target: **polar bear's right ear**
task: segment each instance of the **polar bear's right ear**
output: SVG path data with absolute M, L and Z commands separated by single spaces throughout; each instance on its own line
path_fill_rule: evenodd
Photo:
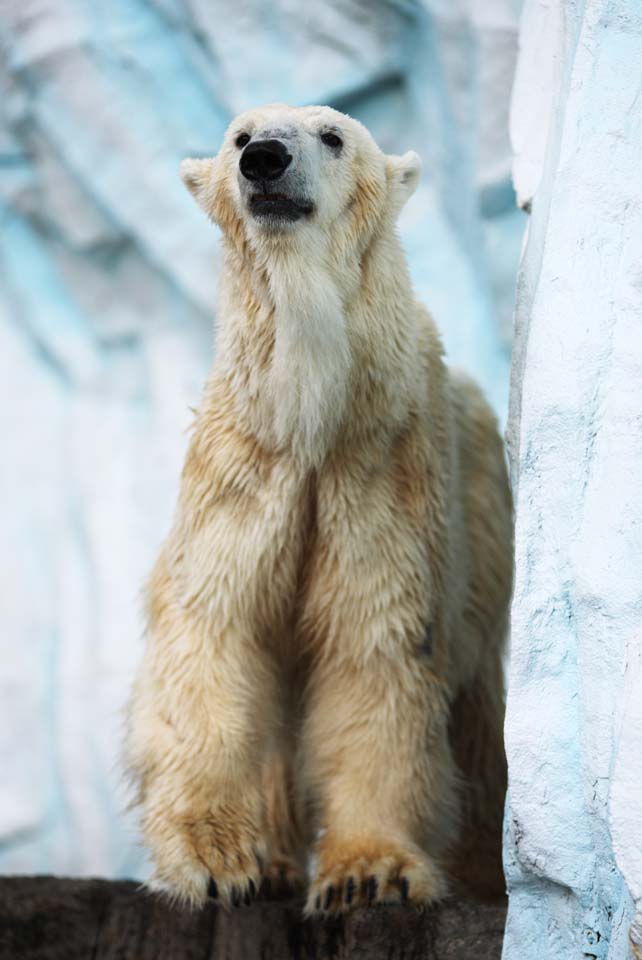
M 195 198 L 201 207 L 206 207 L 207 194 L 212 180 L 213 167 L 214 163 L 214 159 L 195 159 L 189 158 L 183 160 L 180 165 L 180 175 L 185 185 Z

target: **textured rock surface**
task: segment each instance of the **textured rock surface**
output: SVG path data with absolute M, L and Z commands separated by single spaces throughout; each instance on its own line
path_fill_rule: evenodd
M 501 411 L 507 394 L 508 337 L 523 216 L 514 209 L 506 118 L 516 46 L 516 1 L 502 0 L 300 2 L 296 0 L 110 0 L 106 4 L 62 0 L 2 0 L 0 20 L 0 375 L 3 457 L 0 484 L 3 625 L 0 634 L 0 771 L 0 870 L 141 876 L 145 869 L 123 816 L 117 759 L 125 694 L 142 648 L 139 587 L 170 518 L 190 414 L 210 360 L 217 266 L 216 235 L 178 180 L 177 165 L 184 156 L 213 153 L 228 119 L 244 107 L 271 100 L 330 102 L 364 119 L 387 151 L 420 150 L 426 176 L 401 225 L 420 294 L 436 314 L 452 358 L 477 373 Z
M 521 202 L 533 208 L 519 276 L 509 435 L 517 507 L 515 592 L 507 728 L 510 803 L 507 817 L 506 856 L 510 901 L 504 956 L 506 960 L 564 960 L 575 957 L 621 960 L 629 956 L 629 936 L 642 943 L 642 761 L 642 577 L 642 301 L 640 172 L 642 168 L 642 10 L 637 0 L 588 0 L 571 5 L 527 0 L 511 120 L 516 151 L 516 188 Z
M 139 891 L 134 883 L 28 877 L 0 879 L 0 960 L 169 960 L 307 960 L 500 960 L 505 907 L 449 901 L 422 913 L 406 907 L 392 906 L 361 910 L 345 918 L 303 921 L 300 901 L 258 902 L 227 914 L 211 905 L 196 914 L 172 909 L 159 900 Z

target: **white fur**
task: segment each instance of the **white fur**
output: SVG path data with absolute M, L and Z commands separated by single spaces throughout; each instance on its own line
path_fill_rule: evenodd
M 329 271 L 318 265 L 312 271 L 305 263 L 305 250 L 295 257 L 289 256 L 273 261 L 269 275 L 270 289 L 275 306 L 276 334 L 269 387 L 274 413 L 274 429 L 278 444 L 290 444 L 313 460 L 334 437 L 345 412 L 350 368 L 350 353 L 343 306 L 339 290 Z

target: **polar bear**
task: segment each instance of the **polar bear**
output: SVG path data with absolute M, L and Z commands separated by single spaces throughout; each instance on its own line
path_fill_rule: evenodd
M 362 124 L 328 107 L 269 105 L 244 113 L 232 122 L 216 158 L 183 161 L 182 179 L 205 212 L 222 230 L 224 252 L 215 361 L 195 421 L 173 526 L 159 553 L 147 590 L 148 639 L 131 701 L 127 751 L 141 809 L 142 834 L 156 866 L 152 884 L 184 902 L 200 906 L 209 894 L 227 906 L 250 901 L 265 882 L 306 886 L 305 912 L 329 913 L 389 899 L 425 903 L 442 896 L 453 879 L 486 894 L 502 890 L 500 839 L 505 780 L 502 663 L 512 571 L 511 503 L 502 446 L 493 415 L 473 382 L 448 370 L 434 322 L 415 298 L 394 221 L 421 175 L 417 154 L 385 156 Z

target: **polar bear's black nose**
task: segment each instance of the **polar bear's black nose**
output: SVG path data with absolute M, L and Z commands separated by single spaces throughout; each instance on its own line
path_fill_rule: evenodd
M 250 181 L 263 180 L 274 180 L 279 178 L 291 163 L 292 157 L 281 142 L 275 139 L 268 139 L 248 144 L 242 154 L 240 161 L 240 170 L 244 177 Z

